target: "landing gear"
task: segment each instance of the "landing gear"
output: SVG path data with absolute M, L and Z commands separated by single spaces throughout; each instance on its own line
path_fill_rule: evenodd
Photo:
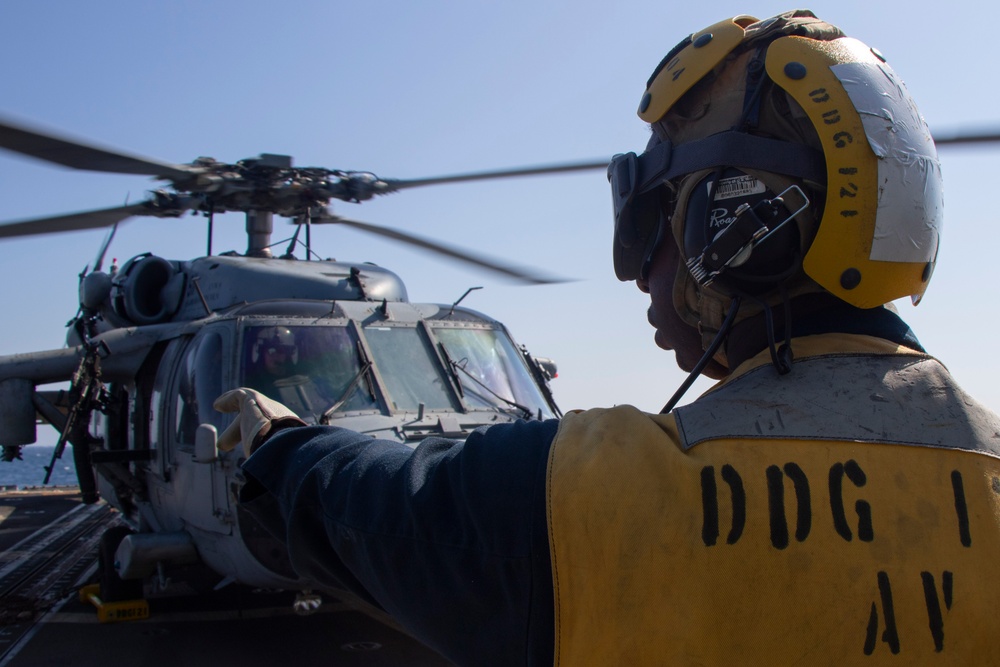
M 115 602 L 141 599 L 143 595 L 143 584 L 141 580 L 135 579 L 121 579 L 115 566 L 115 554 L 122 540 L 134 531 L 125 526 L 116 526 L 105 531 L 100 540 L 98 550 L 98 572 L 100 591 L 99 598 L 105 602 Z

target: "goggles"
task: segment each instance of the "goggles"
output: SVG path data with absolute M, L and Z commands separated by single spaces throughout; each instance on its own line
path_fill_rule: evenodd
M 668 140 L 657 143 L 642 154 L 629 153 L 615 155 L 608 166 L 608 178 L 611 186 L 614 218 L 614 268 L 619 280 L 625 281 L 645 278 L 650 259 L 664 231 L 663 218 L 667 212 L 661 204 L 662 190 L 660 186 L 675 178 L 698 171 L 723 167 L 733 167 L 778 173 L 820 183 L 827 179 L 823 153 L 805 145 L 750 135 L 742 132 L 729 131 L 674 146 Z

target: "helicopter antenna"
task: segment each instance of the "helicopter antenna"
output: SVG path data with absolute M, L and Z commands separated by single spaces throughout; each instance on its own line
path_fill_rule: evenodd
M 214 314 L 200 286 L 200 277 L 196 277 L 192 279 L 191 283 L 195 289 L 205 311 L 206 311 L 206 317 Z
M 472 291 L 482 289 L 484 288 L 481 286 L 477 286 L 475 287 L 471 287 L 466 290 L 461 297 L 452 304 L 448 314 L 449 318 L 453 314 L 455 309 Z

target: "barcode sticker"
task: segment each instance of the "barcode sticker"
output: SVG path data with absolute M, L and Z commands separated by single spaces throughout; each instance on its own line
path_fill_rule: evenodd
M 714 198 L 716 201 L 738 197 L 743 197 L 756 194 L 762 194 L 766 192 L 766 188 L 764 184 L 752 176 L 744 174 L 744 175 L 720 179 L 717 184 Z M 711 187 L 711 182 L 709 182 L 707 187 Z

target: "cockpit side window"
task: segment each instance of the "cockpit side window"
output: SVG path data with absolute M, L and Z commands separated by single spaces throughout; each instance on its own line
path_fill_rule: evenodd
M 223 377 L 223 343 L 222 336 L 217 332 L 212 332 L 204 337 L 198 347 L 195 357 L 195 383 L 199 422 L 213 424 L 220 434 L 231 419 L 214 409 L 213 405 L 215 400 L 224 392 Z
M 188 350 L 183 359 L 177 380 L 176 421 L 176 430 L 178 443 L 186 447 L 194 445 L 196 429 L 200 423 L 213 424 L 220 432 L 229 420 L 212 407 L 214 400 L 223 393 L 223 342 L 221 334 L 215 331 L 209 331 L 198 339 Z
M 464 399 L 470 408 L 500 408 L 516 404 L 530 409 L 533 416 L 540 412 L 543 418 L 554 416 L 548 403 L 535 383 L 521 355 L 507 335 L 500 330 L 489 328 L 457 328 L 433 327 L 434 334 L 443 347 L 463 386 Z

